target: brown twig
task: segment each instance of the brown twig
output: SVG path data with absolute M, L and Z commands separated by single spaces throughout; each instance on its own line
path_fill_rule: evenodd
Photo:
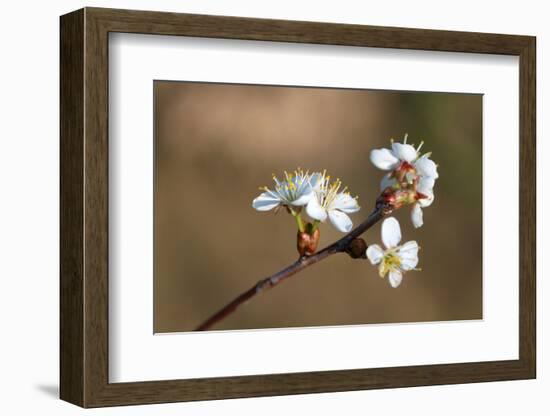
M 334 254 L 342 252 L 347 252 L 352 241 L 369 229 L 385 216 L 391 212 L 392 208 L 386 205 L 379 200 L 377 203 L 376 208 L 365 220 L 349 233 L 340 239 L 311 256 L 302 256 L 294 263 L 274 274 L 257 282 L 254 286 L 241 294 L 197 327 L 194 331 L 202 331 L 207 330 L 217 323 L 225 318 L 232 313 L 241 305 L 262 292 L 275 286 L 284 280 L 304 269 Z

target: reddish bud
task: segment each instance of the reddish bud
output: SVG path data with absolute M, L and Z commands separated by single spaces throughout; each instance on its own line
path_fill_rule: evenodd
M 377 199 L 376 204 L 376 208 L 383 210 L 387 214 L 395 209 L 396 199 L 395 191 L 390 187 L 385 188 Z
M 416 202 L 418 193 L 411 189 L 402 188 L 398 189 L 394 189 L 390 187 L 385 188 L 377 199 L 377 207 L 384 210 L 386 214 L 390 213 L 394 210 L 413 203 Z M 421 194 L 421 198 L 426 197 Z
M 306 232 L 298 232 L 297 237 L 297 249 L 301 257 L 302 256 L 309 256 L 313 255 L 316 251 L 318 246 L 320 235 L 320 229 L 316 229 L 310 233 Z

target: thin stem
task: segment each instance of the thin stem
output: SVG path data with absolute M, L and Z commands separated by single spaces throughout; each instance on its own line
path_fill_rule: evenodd
M 302 270 L 334 254 L 341 252 L 345 252 L 353 240 L 358 237 L 392 211 L 387 207 L 377 204 L 377 208 L 360 224 L 349 233 L 340 239 L 311 256 L 306 256 L 300 257 L 297 261 L 276 273 L 266 278 L 259 281 L 252 287 L 238 296 L 233 300 L 197 327 L 194 331 L 202 331 L 207 330 L 231 314 L 241 305 L 255 296 L 273 287 Z
M 312 233 L 317 229 L 320 222 L 319 220 L 314 220 L 312 224 L 311 230 L 310 233 Z
M 298 228 L 298 229 L 301 233 L 305 232 L 305 228 L 300 212 L 293 214 L 297 224 Z

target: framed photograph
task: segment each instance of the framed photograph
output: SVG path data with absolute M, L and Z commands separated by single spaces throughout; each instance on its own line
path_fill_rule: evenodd
M 524 379 L 536 378 L 535 277 L 535 49 L 535 37 L 91 8 L 61 16 L 61 352 L 61 399 L 85 407 L 93 407 Z

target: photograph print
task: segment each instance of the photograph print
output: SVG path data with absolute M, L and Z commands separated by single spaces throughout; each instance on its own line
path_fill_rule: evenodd
M 232 84 L 156 80 L 154 84 L 154 146 L 155 150 L 154 227 L 154 333 L 167 333 L 213 330 L 241 330 L 476 320 L 483 319 L 482 272 L 482 94 L 398 91 L 292 86 Z

